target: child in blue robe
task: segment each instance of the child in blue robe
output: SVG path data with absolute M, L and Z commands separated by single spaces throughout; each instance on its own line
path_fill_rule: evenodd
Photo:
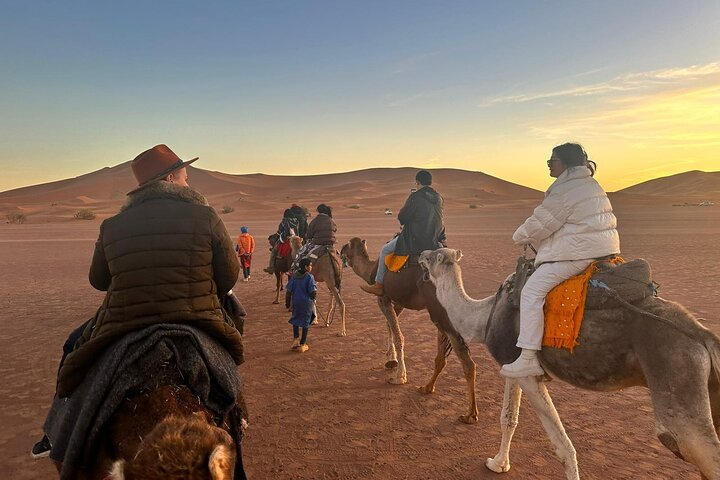
M 308 330 L 311 323 L 315 319 L 314 306 L 314 301 L 316 296 L 317 286 L 315 279 L 311 273 L 312 265 L 310 258 L 304 258 L 300 261 L 297 269 L 290 279 L 287 285 L 285 302 L 286 308 L 290 308 L 292 302 L 292 315 L 289 321 L 293 326 L 293 334 L 294 340 L 291 349 L 301 353 L 306 352 L 309 348 L 306 343 Z M 302 328 L 302 334 L 299 333 Z

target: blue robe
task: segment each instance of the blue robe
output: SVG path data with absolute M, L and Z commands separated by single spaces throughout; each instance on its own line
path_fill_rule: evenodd
M 292 315 L 289 321 L 290 324 L 303 328 L 308 328 L 315 317 L 313 310 L 313 300 L 310 296 L 311 293 L 317 290 L 317 285 L 312 273 L 303 272 L 301 275 L 295 274 L 291 277 L 287 285 L 287 292 L 291 294 L 293 309 Z

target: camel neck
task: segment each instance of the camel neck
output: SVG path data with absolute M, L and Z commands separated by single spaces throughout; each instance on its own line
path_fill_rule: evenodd
M 450 321 L 466 342 L 484 342 L 485 332 L 494 299 L 494 295 L 480 300 L 472 299 L 465 291 L 459 269 L 457 267 L 455 272 L 435 278 L 436 294 L 439 301 L 447 311 Z
M 377 264 L 377 260 L 374 261 L 368 257 L 362 257 L 360 258 L 356 258 L 352 263 L 352 268 L 355 272 L 355 273 L 369 284 L 374 283 L 374 278 L 372 277 L 372 273 Z

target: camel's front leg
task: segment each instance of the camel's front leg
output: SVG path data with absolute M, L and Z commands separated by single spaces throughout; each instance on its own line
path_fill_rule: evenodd
M 407 383 L 407 377 L 406 366 L 404 360 L 404 337 L 399 326 L 399 321 L 390 299 L 386 297 L 379 297 L 378 300 L 380 307 L 386 317 L 394 348 L 397 353 L 397 366 L 395 370 L 395 375 L 388 379 L 389 383 L 396 384 L 403 384 Z
M 329 304 L 327 316 L 325 319 L 325 326 L 328 327 L 330 326 L 330 321 L 332 317 L 335 306 L 335 294 L 334 290 L 332 286 L 328 285 L 328 289 L 330 293 Z
M 347 336 L 346 330 L 345 315 L 346 309 L 345 304 L 341 296 L 339 291 L 335 288 L 336 295 L 335 299 L 336 307 L 334 308 L 339 308 L 340 312 L 341 327 L 340 331 L 338 335 L 341 336 Z
M 579 480 L 579 474 L 575 449 L 562 424 L 545 384 L 540 377 L 525 377 L 516 380 L 529 399 L 541 422 L 555 448 L 556 453 L 563 464 L 565 468 L 566 476 L 568 480 Z
M 507 379 L 505 385 L 503 407 L 501 414 L 500 420 L 502 431 L 502 437 L 500 449 L 495 457 L 486 459 L 486 467 L 491 470 L 497 473 L 503 473 L 509 471 L 511 467 L 509 457 L 510 446 L 514 432 L 518 423 L 518 418 L 522 392 L 515 379 Z
M 422 393 L 427 394 L 434 393 L 435 389 L 435 385 L 440 374 L 447 364 L 447 358 L 452 348 L 446 335 L 438 328 L 437 337 L 437 351 L 434 364 L 434 371 L 428 383 L 424 386 L 418 387 L 418 390 Z
M 449 337 L 450 342 L 463 367 L 463 370 L 466 381 L 466 385 L 468 393 L 468 409 L 467 414 L 459 417 L 459 420 L 464 423 L 471 424 L 477 423 L 478 419 L 478 412 L 475 393 L 476 365 L 472 359 L 468 347 L 460 337 Z
M 281 275 L 276 275 L 276 296 L 274 302 L 273 300 L 273 304 L 279 304 L 280 291 L 282 287 L 282 279 Z

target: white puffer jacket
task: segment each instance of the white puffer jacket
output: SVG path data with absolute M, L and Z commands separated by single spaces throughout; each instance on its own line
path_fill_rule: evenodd
M 556 179 L 546 192 L 544 201 L 535 209 L 532 215 L 513 233 L 513 241 L 519 245 L 531 244 L 537 251 L 535 266 L 545 262 L 590 259 L 620 253 L 619 236 L 616 229 L 617 221 L 606 193 L 599 184 L 590 174 L 589 168 L 583 166 L 569 167 Z

